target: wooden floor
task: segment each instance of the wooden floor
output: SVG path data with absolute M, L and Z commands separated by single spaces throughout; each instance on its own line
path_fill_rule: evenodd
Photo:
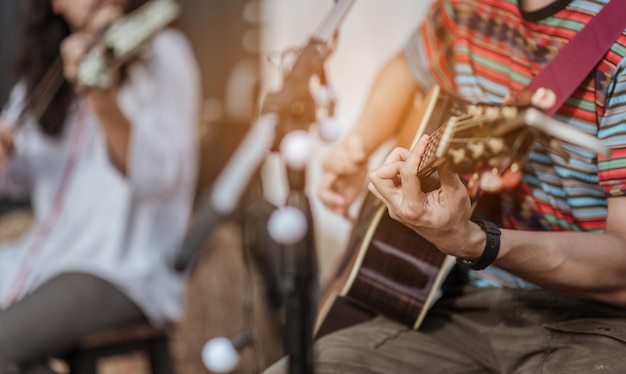
M 233 337 L 246 328 L 246 299 L 252 295 L 253 319 L 258 343 L 256 349 L 246 348 L 242 352 L 240 365 L 234 373 L 249 374 L 266 367 L 282 356 L 281 342 L 269 314 L 263 286 L 263 281 L 254 267 L 248 272 L 244 264 L 239 227 L 233 224 L 224 224 L 216 230 L 201 253 L 188 286 L 187 303 L 187 318 L 177 326 L 172 337 L 172 350 L 179 374 L 207 372 L 201 361 L 201 349 L 208 340 L 216 336 Z

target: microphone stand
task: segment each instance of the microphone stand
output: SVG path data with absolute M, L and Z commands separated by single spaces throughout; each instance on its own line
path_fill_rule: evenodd
M 313 218 L 310 203 L 305 191 L 306 185 L 306 169 L 297 170 L 286 164 L 286 174 L 289 188 L 286 205 L 299 209 L 304 215 L 308 224 L 306 235 L 299 241 L 293 244 L 282 246 L 281 265 L 282 285 L 286 318 L 285 325 L 284 346 L 288 359 L 288 373 L 293 374 L 310 374 L 314 373 L 313 354 L 313 331 L 319 290 L 317 257 L 315 247 Z M 308 126 L 316 121 L 316 105 L 310 92 L 309 81 L 316 75 L 324 83 L 326 78 L 324 68 L 325 61 L 332 52 L 332 43 L 336 35 L 338 27 L 354 2 L 353 0 L 340 0 L 335 3 L 335 7 L 326 20 L 301 51 L 291 70 L 285 79 L 282 90 L 267 95 L 263 111 L 278 114 L 278 140 L 274 145 L 275 149 L 284 135 L 293 130 L 308 129 Z
M 187 236 L 175 264 L 176 269 L 183 271 L 189 267 L 206 239 L 219 223 L 230 217 L 241 204 L 242 197 L 249 189 L 254 176 L 258 176 L 261 165 L 270 151 L 275 151 L 285 135 L 293 130 L 306 129 L 316 121 L 316 105 L 309 90 L 309 81 L 316 76 L 325 81 L 324 66 L 325 62 L 332 52 L 332 44 L 340 24 L 355 0 L 337 0 L 332 11 L 300 52 L 291 70 L 286 76 L 281 89 L 267 95 L 260 116 L 217 178 L 210 192 L 200 207 L 193 226 Z M 306 216 L 308 227 L 305 237 L 295 244 L 281 246 L 281 274 L 286 316 L 284 345 L 289 362 L 289 374 L 313 374 L 313 331 L 318 289 L 318 271 L 314 238 L 314 230 L 310 203 L 305 193 L 306 170 L 295 170 L 287 165 L 286 172 L 289 188 L 286 205 L 298 208 Z

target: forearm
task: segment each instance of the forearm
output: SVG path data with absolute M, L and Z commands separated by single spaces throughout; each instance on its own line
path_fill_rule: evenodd
M 498 255 L 493 264 L 538 286 L 572 296 L 604 302 L 626 307 L 626 283 L 623 278 L 626 273 L 626 196 L 607 198 L 608 211 L 604 233 L 562 232 L 545 232 L 502 229 Z M 453 173 L 444 163 L 438 170 L 440 187 L 431 191 L 424 192 L 419 178 L 415 176 L 428 142 L 428 137 L 424 137 L 411 152 L 401 147 L 394 150 L 383 165 L 370 173 L 370 191 L 386 204 L 390 216 L 414 230 L 445 253 L 463 259 L 479 260 L 484 253 L 487 241 L 485 232 L 475 223 L 470 221 L 471 207 L 466 188 L 457 174 Z
M 128 167 L 128 153 L 130 138 L 130 124 L 128 120 L 122 112 L 117 103 L 113 94 L 105 92 L 94 92 L 89 95 L 89 100 L 98 118 L 101 128 L 105 135 L 110 157 L 113 164 L 119 169 L 122 174 L 126 175 Z
M 626 235 L 611 232 L 601 233 L 555 232 L 533 232 L 513 230 L 502 230 L 500 254 L 493 264 L 542 287 L 580 298 L 587 298 L 626 307 L 626 284 L 623 280 L 626 273 Z
M 358 138 L 362 145 L 366 154 L 370 155 L 382 144 L 399 133 L 405 115 L 412 106 L 418 87 L 414 81 L 402 54 L 398 54 L 389 61 L 377 76 L 371 89 L 362 113 L 348 135 L 348 137 Z

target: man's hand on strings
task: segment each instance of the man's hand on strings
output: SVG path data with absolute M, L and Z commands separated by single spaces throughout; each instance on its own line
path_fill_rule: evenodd
M 471 205 L 468 193 L 458 174 L 452 172 L 445 162 L 438 169 L 440 184 L 439 188 L 429 192 L 424 192 L 417 172 L 428 142 L 428 136 L 423 136 L 412 151 L 402 148 L 397 148 L 388 156 L 383 165 L 370 173 L 370 179 L 369 190 L 387 206 L 390 216 L 412 229 L 447 253 L 466 258 L 473 258 L 480 255 L 473 246 L 465 248 L 467 237 L 478 238 L 484 237 L 484 233 L 480 233 L 480 228 L 469 220 L 471 215 Z

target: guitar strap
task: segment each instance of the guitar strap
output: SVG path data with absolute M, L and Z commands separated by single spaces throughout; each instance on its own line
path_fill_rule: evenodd
M 593 17 L 583 29 L 575 35 L 539 73 L 528 85 L 524 90 L 533 93 L 538 89 L 542 87 L 550 89 L 556 94 L 556 104 L 550 109 L 545 112 L 552 116 L 564 103 L 588 75 L 610 48 L 618 37 L 626 30 L 626 0 L 611 0 L 603 7 L 597 15 Z

